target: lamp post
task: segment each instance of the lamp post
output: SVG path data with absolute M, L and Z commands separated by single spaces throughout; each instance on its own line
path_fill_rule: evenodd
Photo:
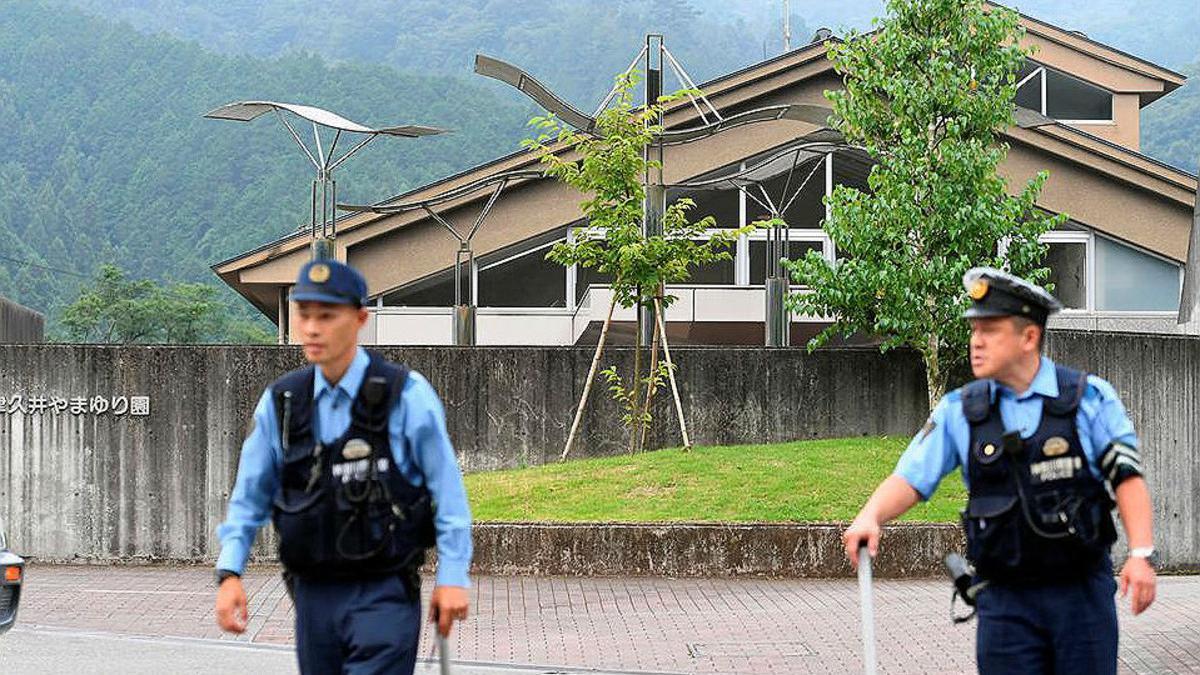
M 227 104 L 205 114 L 206 118 L 248 122 L 272 111 L 314 167 L 315 175 L 311 187 L 311 215 L 312 259 L 335 258 L 337 184 L 333 172 L 348 159 L 380 135 L 414 138 L 445 133 L 443 129 L 428 126 L 412 125 L 373 128 L 354 122 L 327 110 L 310 106 L 269 101 L 247 101 Z M 311 123 L 314 147 L 310 149 L 284 114 L 285 112 Z M 352 134 L 362 138 L 339 157 L 335 155 L 338 143 L 343 134 Z M 323 127 L 335 133 L 326 150 L 322 144 L 320 131 Z
M 662 233 L 662 216 L 666 209 L 666 187 L 663 179 L 665 146 L 684 144 L 703 139 L 733 128 L 755 123 L 782 120 L 802 121 L 825 128 L 831 110 L 826 107 L 808 104 L 775 105 L 754 109 L 726 117 L 713 105 L 667 48 L 662 35 L 650 34 L 641 50 L 624 72 L 628 74 L 641 63 L 645 73 L 645 99 L 647 106 L 655 103 L 661 95 L 665 69 L 670 68 L 681 84 L 689 91 L 687 98 L 698 114 L 701 124 L 681 129 L 663 129 L 644 150 L 646 160 L 657 159 L 657 168 L 647 170 L 644 180 L 645 191 L 642 230 L 647 237 Z M 476 56 L 475 69 L 476 73 L 510 84 L 532 99 L 544 109 L 578 130 L 593 135 L 598 134 L 596 118 L 609 104 L 618 91 L 615 86 L 591 115 L 583 113 L 552 92 L 528 73 L 517 67 L 500 60 L 480 54 Z M 653 306 L 648 304 L 638 308 L 642 343 L 651 343 L 656 321 Z
M 367 212 L 383 215 L 393 215 L 415 210 L 424 211 L 427 216 L 442 226 L 459 242 L 454 265 L 454 303 L 453 344 L 461 346 L 472 346 L 476 344 L 476 312 L 477 293 L 474 255 L 472 240 L 482 226 L 504 189 L 512 182 L 541 178 L 542 172 L 533 170 L 515 170 L 491 176 L 454 189 L 427 200 L 398 203 L 390 202 L 374 205 L 361 205 L 339 204 L 337 208 L 352 212 Z M 442 215 L 447 207 L 490 187 L 492 192 L 467 233 L 462 233 Z
M 773 223 L 767 233 L 766 268 L 764 277 L 765 295 L 764 344 L 769 347 L 784 347 L 790 344 L 790 318 L 784 304 L 789 290 L 788 276 L 782 262 L 789 257 L 789 228 L 783 216 L 822 167 L 826 165 L 834 154 L 841 151 L 866 152 L 840 141 L 815 140 L 801 143 L 778 152 L 753 166 L 746 167 L 735 173 L 714 178 L 689 181 L 671 185 L 689 190 L 738 189 L 768 213 Z M 783 187 L 773 194 L 767 188 L 768 183 L 784 176 Z

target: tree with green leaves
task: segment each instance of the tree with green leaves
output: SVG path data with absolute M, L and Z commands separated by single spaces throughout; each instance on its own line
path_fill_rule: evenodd
M 808 288 L 789 296 L 789 307 L 800 314 L 834 317 L 834 323 L 810 342 L 809 348 L 820 346 L 834 336 L 869 335 L 881 337 L 883 350 L 906 346 L 922 354 L 926 372 L 931 411 L 946 390 L 949 375 L 964 362 L 969 326 L 960 318 L 967 302 L 960 280 L 971 266 L 995 266 L 1038 282 L 1047 278 L 1040 235 L 1066 220 L 1040 211 L 1034 206 L 1048 175 L 1042 171 L 1013 194 L 997 171 L 1009 148 L 997 135 L 1014 122 L 1015 75 L 1028 52 L 1018 45 L 1023 32 L 1015 12 L 973 0 L 888 0 L 886 17 L 875 21 L 877 30 L 868 34 L 850 34 L 843 43 L 830 45 L 830 56 L 846 88 L 825 93 L 833 106 L 832 124 L 849 143 L 864 148 L 876 162 L 869 177 L 869 192 L 839 184 L 828 198 L 829 216 L 823 226 L 837 247 L 839 260 L 833 264 L 815 253 L 788 266 L 795 280 Z
M 214 342 L 230 336 L 244 343 L 270 343 L 272 336 L 262 328 L 245 320 L 230 317 L 214 286 L 198 283 L 176 283 L 165 286 L 146 279 L 130 279 L 124 270 L 112 264 L 101 265 L 92 284 L 82 290 L 78 298 L 63 311 L 62 323 L 68 340 L 75 342 L 131 344 L 136 343 L 156 343 L 177 344 Z
M 630 450 L 637 451 L 644 443 L 653 395 L 666 379 L 672 383 L 685 447 L 688 443 L 661 314 L 676 298 L 665 293 L 665 285 L 685 281 L 696 266 L 732 257 L 727 248 L 749 228 L 705 234 L 716 225 L 712 216 L 691 223 L 688 212 L 695 204 L 687 198 L 668 205 L 662 216 L 662 234 L 648 235 L 643 229 L 644 177 L 662 168 L 659 162 L 648 158 L 647 149 L 661 130 L 660 122 L 664 106 L 692 92 L 681 91 L 635 109 L 631 92 L 639 77 L 636 72 L 618 77 L 614 105 L 599 115 L 595 132 L 588 134 L 572 129 L 553 116 L 536 116 L 530 123 L 537 131 L 537 137 L 523 141 L 523 146 L 537 153 L 547 173 L 586 196 L 580 207 L 588 225 L 574 230 L 571 238 L 554 246 L 546 257 L 565 266 L 574 265 L 591 269 L 611 278 L 612 299 L 580 403 L 562 457 L 569 452 L 596 373 L 616 304 L 626 308 L 654 306 L 657 319 L 649 354 L 650 362 L 643 372 L 640 312 L 633 372 L 627 381 L 612 368 L 604 372 L 611 392 L 625 409 L 624 419 L 630 433 Z M 658 363 L 660 340 L 666 361 Z

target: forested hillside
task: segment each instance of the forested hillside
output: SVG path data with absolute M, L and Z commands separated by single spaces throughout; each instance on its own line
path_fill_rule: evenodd
M 1143 151 L 1161 160 L 1186 169 L 1194 173 L 1200 172 L 1200 60 L 1193 65 L 1182 70 L 1190 79 L 1183 87 L 1146 108 L 1142 116 L 1143 126 L 1142 131 Z
M 613 76 L 627 65 L 642 46 L 646 32 L 665 32 L 669 47 L 699 81 L 779 53 L 781 48 L 777 18 L 754 11 L 754 20 L 726 12 L 703 12 L 693 0 L 477 0 L 449 2 L 445 0 L 356 0 L 350 3 L 310 0 L 68 0 L 73 4 L 97 15 L 122 19 L 141 29 L 193 39 L 216 51 L 269 56 L 299 49 L 319 53 L 333 59 L 386 64 L 409 71 L 428 71 L 471 77 L 472 55 L 481 51 L 524 66 L 580 107 L 593 108 L 610 88 Z M 793 28 L 798 44 L 808 41 L 809 30 L 802 23 Z
M 339 196 L 347 200 L 374 200 L 456 171 L 515 147 L 524 133 L 525 109 L 504 101 L 468 79 L 402 73 L 385 66 L 355 63 L 329 65 L 319 57 L 293 54 L 274 59 L 217 55 L 179 39 L 139 34 L 130 28 L 47 5 L 21 2 L 0 4 L 0 251 L 0 293 L 52 315 L 75 295 L 79 284 L 103 262 L 117 262 L 134 276 L 215 282 L 208 265 L 276 237 L 305 218 L 311 167 L 272 117 L 245 124 L 202 119 L 201 114 L 223 103 L 251 98 L 301 101 L 333 109 L 367 124 L 426 123 L 457 129 L 456 134 L 424 139 L 377 139 L 339 174 Z M 12 263 L 15 258 L 55 269 Z
M 308 0 L 0 0 L 0 293 L 50 314 L 52 330 L 60 325 L 61 311 L 104 263 L 117 263 L 134 279 L 201 281 L 218 286 L 230 309 L 248 316 L 255 313 L 211 276 L 210 264 L 272 239 L 305 219 L 310 167 L 272 118 L 246 125 L 202 119 L 201 114 L 225 102 L 259 97 L 322 105 L 366 124 L 424 123 L 453 128 L 454 135 L 426 139 L 379 139 L 339 174 L 340 197 L 347 202 L 376 200 L 516 149 L 533 106 L 509 87 L 471 74 L 471 55 L 482 51 L 525 66 L 580 107 L 591 110 L 640 47 L 647 31 L 665 31 L 668 45 L 699 82 L 781 52 L 781 2 L 774 0 L 367 0 L 334 3 Z M 1194 0 L 1027 0 L 1020 10 L 1200 78 L 1200 13 Z M 1192 83 L 1145 110 L 1142 149 L 1158 158 L 1195 171 L 1200 151 L 1200 83 Z M 811 3 L 792 0 L 793 46 L 807 42 L 817 26 L 866 28 L 883 7 L 883 0 Z

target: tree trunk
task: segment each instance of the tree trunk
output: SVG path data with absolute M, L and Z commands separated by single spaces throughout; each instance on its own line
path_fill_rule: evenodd
M 629 450 L 631 454 L 635 451 L 637 442 L 640 436 L 641 425 L 636 415 L 639 408 L 641 390 L 639 384 L 640 377 L 642 341 L 641 343 L 642 322 L 640 286 L 637 290 L 638 296 L 638 301 L 635 305 L 635 310 L 638 317 L 635 330 L 635 347 L 633 373 L 630 383 L 631 398 L 629 404 L 629 412 L 631 419 L 629 445 Z
M 929 409 L 931 413 L 946 392 L 948 373 L 942 369 L 939 358 L 939 352 L 938 339 L 936 335 L 931 335 L 928 339 L 927 347 L 923 352 L 923 358 L 926 372 Z
M 646 420 L 649 418 L 654 392 L 656 388 L 656 373 L 658 366 L 658 348 L 660 336 L 661 321 L 656 321 L 651 344 L 651 357 L 647 380 L 646 391 L 642 413 L 639 419 L 641 423 L 641 428 L 636 448 L 637 453 L 643 451 L 649 424 Z
M 617 300 L 614 294 L 600 335 L 581 398 L 580 402 L 574 417 L 564 449 L 560 457 L 560 461 L 565 460 L 572 447 L 583 413 L 587 403 L 604 347 Z

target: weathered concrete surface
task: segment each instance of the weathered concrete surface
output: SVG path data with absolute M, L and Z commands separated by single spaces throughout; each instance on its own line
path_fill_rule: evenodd
M 223 514 L 252 408 L 267 382 L 301 362 L 298 349 L 285 347 L 110 347 L 47 345 L 0 345 L 0 397 L 151 397 L 149 416 L 56 412 L 0 414 L 0 514 L 18 551 L 40 558 L 100 560 L 154 559 L 209 560 L 216 554 L 214 531 Z M 684 403 L 693 439 L 700 443 L 747 443 L 871 434 L 908 435 L 921 425 L 926 413 L 924 379 L 914 355 L 842 348 L 808 354 L 804 349 L 692 348 L 676 351 Z M 1098 372 L 1116 385 L 1138 427 L 1154 498 L 1158 545 L 1168 564 L 1179 569 L 1200 565 L 1200 417 L 1200 338 L 1052 332 L 1048 348 L 1054 358 Z M 445 400 L 449 428 L 464 468 L 473 471 L 545 462 L 557 457 L 591 358 L 589 349 L 491 348 L 402 348 L 383 351 L 425 373 Z M 617 406 L 598 391 L 584 416 L 577 456 L 611 455 L 624 449 Z M 659 427 L 651 442 L 659 446 L 678 443 L 667 394 L 657 398 Z M 630 350 L 613 349 L 606 361 L 628 368 Z M 268 556 L 274 545 L 268 532 L 255 550 Z
M 51 345 L 0 345 L 0 397 L 102 398 L 150 396 L 149 416 L 47 410 L 0 415 L 0 512 L 14 544 L 25 554 L 58 559 L 201 558 L 216 555 L 213 532 L 223 515 L 236 470 L 240 446 L 261 391 L 275 377 L 301 363 L 299 350 L 285 347 L 110 347 Z M 810 355 L 802 350 L 679 350 L 681 387 L 693 439 L 701 443 L 743 442 L 909 432 L 923 417 L 923 380 L 911 356 L 884 357 L 871 350 L 834 350 Z M 468 471 L 540 463 L 557 457 L 591 357 L 587 349 L 425 349 L 384 350 L 388 357 L 406 361 L 429 378 L 445 401 L 448 425 L 463 467 Z M 610 454 L 624 450 L 617 405 L 597 391 L 583 420 L 577 457 Z M 668 421 L 667 396 L 657 398 L 666 431 L 651 442 L 677 443 Z M 609 354 L 618 366 L 629 359 L 629 349 Z
M 1114 385 L 1126 407 L 1138 433 L 1143 466 L 1152 494 L 1154 511 L 1155 543 L 1167 567 L 1183 570 L 1200 571 L 1200 338 L 1184 336 L 1161 336 L 1052 332 L 1046 345 L 1052 358 L 1099 375 Z
M 4 298 L 0 296 L 0 343 L 41 343 L 44 339 L 44 329 L 45 319 L 42 314 Z
M 480 574 L 560 576 L 770 577 L 819 578 L 851 577 L 855 574 L 845 557 L 840 536 L 845 524 L 637 524 L 603 523 L 591 524 L 487 523 L 476 526 L 474 572 Z M 942 574 L 941 560 L 947 552 L 964 550 L 961 527 L 947 524 L 903 524 L 886 528 L 880 554 L 873 568 L 876 575 L 889 578 L 924 577 Z

